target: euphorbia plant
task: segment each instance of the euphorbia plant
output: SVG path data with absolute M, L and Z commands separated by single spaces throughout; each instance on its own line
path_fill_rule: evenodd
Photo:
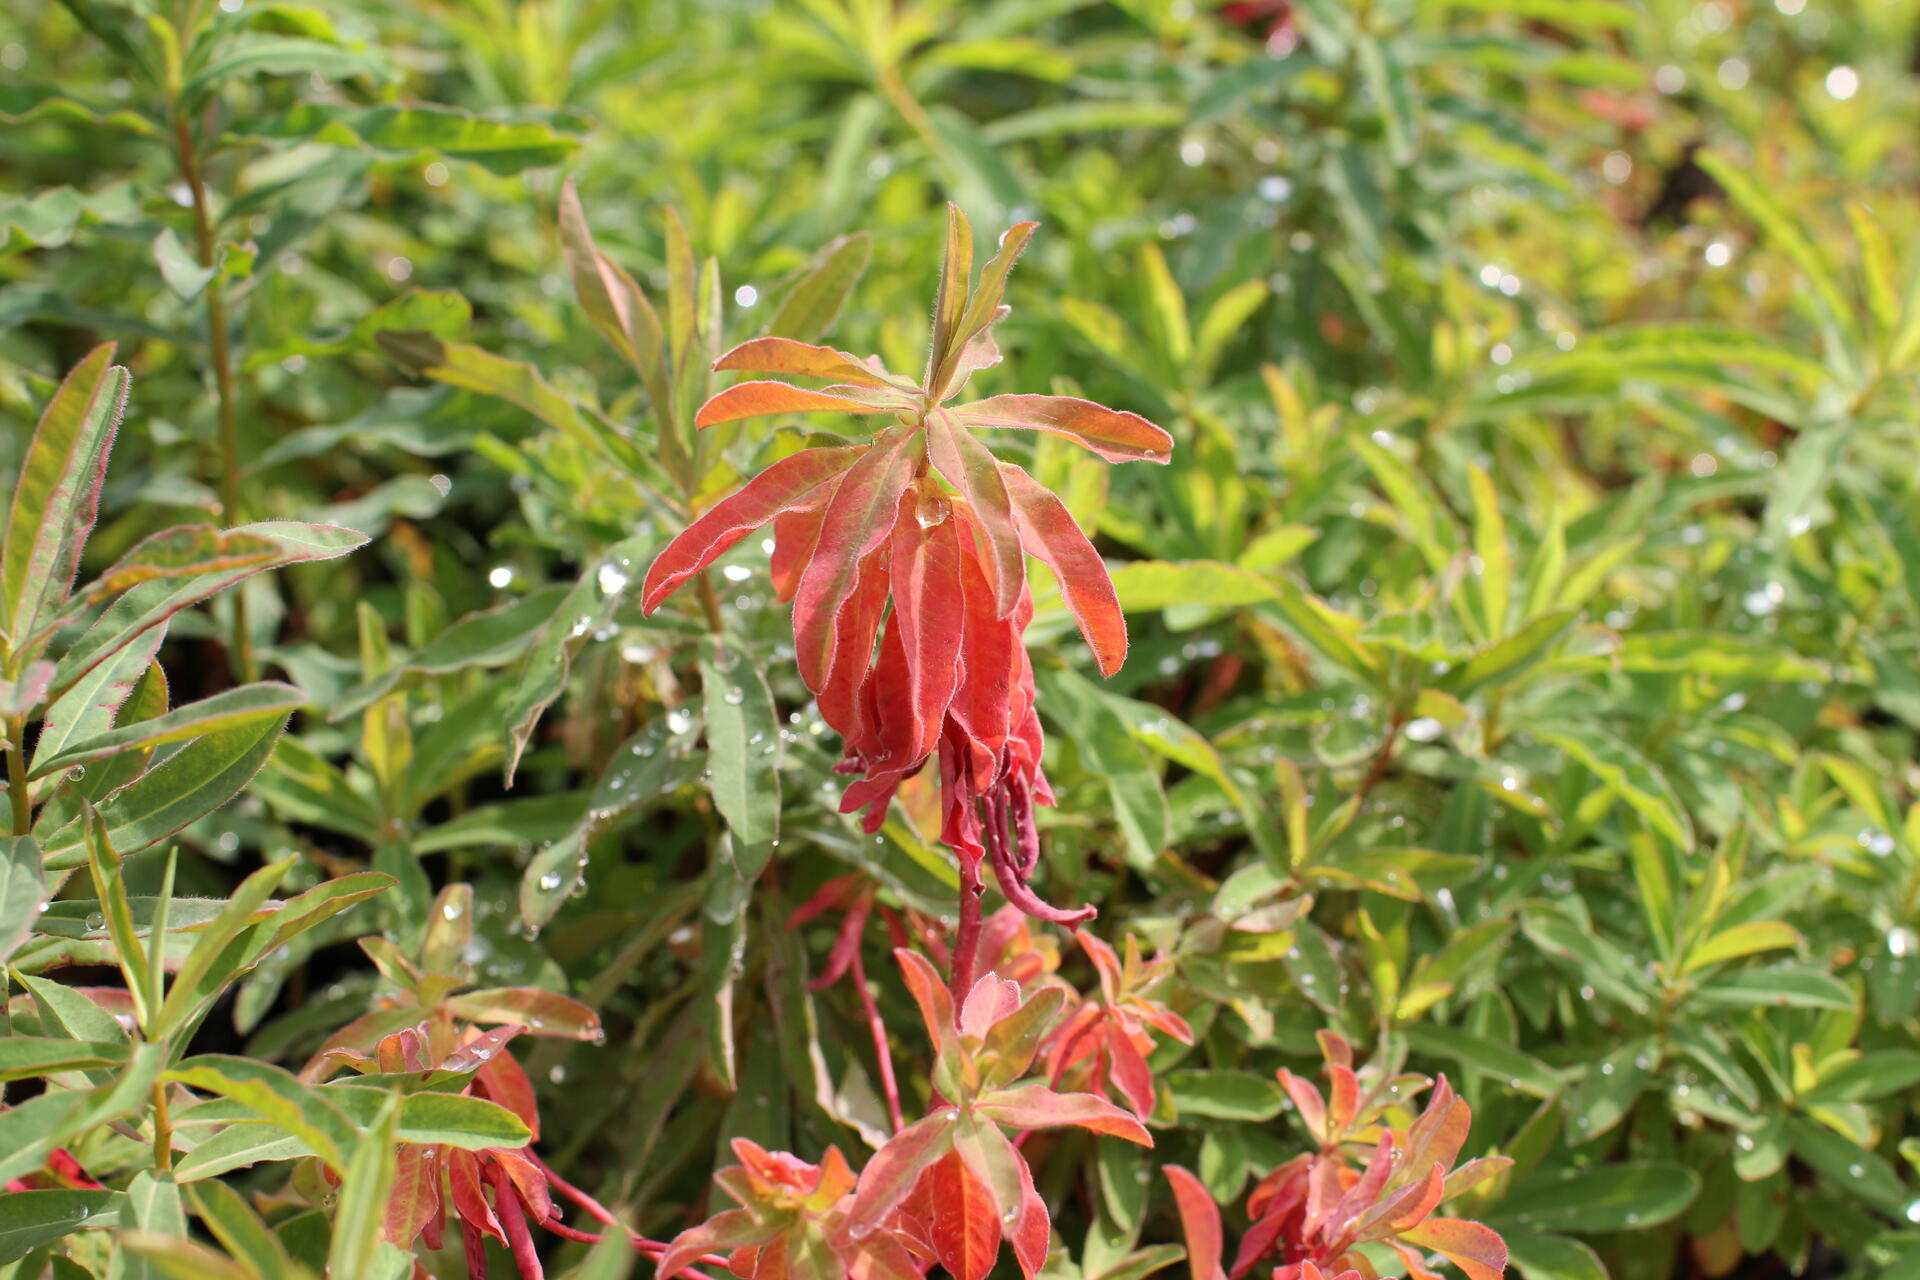
M 1026 1079 L 1043 1043 L 1058 1021 L 1066 992 L 1050 983 L 1022 998 L 1020 984 L 989 973 L 978 978 L 958 1011 L 939 973 L 924 956 L 904 949 L 895 952 L 937 1055 L 930 1077 L 934 1094 L 928 1114 L 895 1134 L 869 1159 L 854 1185 L 834 1150 L 817 1170 L 782 1155 L 780 1169 L 812 1171 L 807 1181 L 790 1172 L 781 1197 L 771 1197 L 761 1180 L 721 1177 L 721 1184 L 743 1205 L 683 1234 L 667 1254 L 663 1280 L 697 1252 L 713 1248 L 752 1249 L 780 1240 L 783 1258 L 793 1257 L 802 1227 L 822 1254 L 820 1276 L 890 1276 L 912 1256 L 936 1260 L 959 1280 L 982 1280 L 1006 1239 L 1025 1275 L 1032 1278 L 1046 1258 L 1051 1222 L 1024 1155 L 1006 1133 L 1072 1126 L 1151 1146 L 1149 1133 L 1127 1112 L 1091 1094 L 1059 1092 L 1043 1081 Z M 736 1274 L 758 1277 L 791 1273 L 762 1267 L 757 1256 L 735 1264 Z M 747 1196 L 739 1183 L 759 1188 Z
M 1126 653 L 1126 630 L 1115 591 L 1098 554 L 1061 501 L 1020 467 L 998 460 L 974 432 L 982 427 L 1040 430 L 1070 438 L 1110 462 L 1168 460 L 1172 438 L 1142 417 L 1073 397 L 1013 394 L 954 404 L 972 375 L 1002 358 L 991 329 L 1009 310 L 1001 302 L 1008 274 L 1037 224 L 1016 224 L 974 282 L 971 229 L 952 206 L 926 370 L 918 382 L 887 372 L 876 359 L 778 337 L 755 338 L 724 354 L 714 367 L 827 380 L 824 391 L 773 381 L 746 381 L 719 392 L 698 411 L 698 427 L 773 414 L 831 412 L 887 419 L 866 443 L 807 449 L 782 459 L 696 519 L 660 553 L 645 577 L 643 607 L 649 612 L 742 539 L 770 522 L 774 525 L 773 577 L 780 599 L 793 601 L 796 654 L 801 676 L 846 746 L 841 771 L 858 776 L 843 795 L 842 811 L 865 810 L 867 829 L 876 831 L 896 790 L 937 752 L 944 805 L 943 840 L 957 853 L 962 873 L 962 913 L 951 984 L 957 997 L 973 987 L 984 857 L 1009 900 L 1039 918 L 1073 925 L 1092 916 L 1091 906 L 1068 911 L 1047 904 L 1028 886 L 1040 856 L 1032 806 L 1053 801 L 1043 773 L 1032 669 L 1021 639 L 1033 609 L 1024 561 L 1029 552 L 1049 565 L 1104 674 L 1117 671 Z
M 1484 1157 L 1453 1167 L 1470 1125 L 1471 1111 L 1441 1076 L 1437 1082 L 1384 1069 L 1356 1072 L 1350 1044 L 1335 1032 L 1319 1034 L 1331 1088 L 1325 1096 L 1308 1081 L 1283 1068 L 1277 1076 L 1318 1148 L 1280 1165 L 1258 1183 L 1246 1202 L 1251 1225 L 1241 1241 L 1230 1271 L 1223 1269 L 1224 1244 L 1218 1208 L 1198 1177 L 1176 1165 L 1166 1170 L 1181 1215 L 1194 1280 L 1238 1280 L 1266 1261 L 1277 1261 L 1273 1280 L 1374 1279 L 1378 1273 L 1358 1245 L 1375 1241 L 1393 1250 L 1414 1280 L 1437 1280 L 1426 1262 L 1427 1250 L 1442 1254 L 1474 1280 L 1495 1280 L 1504 1273 L 1508 1251 L 1498 1234 L 1478 1223 L 1431 1215 L 1443 1202 L 1503 1172 L 1512 1162 L 1504 1157 Z M 1406 1125 L 1395 1114 L 1431 1083 L 1434 1089 L 1423 1112 Z

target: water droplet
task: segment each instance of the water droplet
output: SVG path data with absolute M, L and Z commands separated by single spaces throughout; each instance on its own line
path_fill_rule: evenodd
M 683 708 L 676 708 L 669 712 L 666 718 L 666 723 L 669 731 L 676 735 L 686 733 L 692 726 L 692 715 Z
M 728 689 L 723 696 L 723 700 L 727 705 L 738 706 L 744 701 L 744 689 L 736 686 Z
M 630 580 L 628 574 L 618 565 L 610 561 L 604 563 L 599 567 L 596 577 L 597 583 L 602 593 L 608 595 L 617 595 L 625 589 Z
M 553 892 L 559 888 L 562 878 L 557 872 L 547 872 L 540 877 L 538 883 L 540 890 L 547 892 Z
M 66 776 L 67 781 L 77 783 L 86 777 L 86 769 L 84 765 L 76 765 L 68 770 Z
M 441 913 L 444 919 L 451 921 L 459 919 L 463 913 L 463 908 L 458 899 L 450 899 L 442 904 Z
M 106 923 L 104 915 L 97 912 L 88 914 L 85 920 L 85 926 L 88 931 L 97 931 L 103 929 Z
M 489 571 L 488 578 L 490 585 L 497 589 L 503 589 L 511 585 L 514 577 L 514 571 L 510 566 L 500 565 L 493 568 Z
M 949 1122 L 956 1122 L 959 1118 L 959 1114 L 957 1110 L 950 1110 L 945 1113 L 943 1118 Z
M 1423 743 L 1436 740 L 1443 731 L 1443 725 L 1437 719 L 1430 717 L 1419 717 L 1408 723 L 1404 731 L 1407 738 L 1412 741 Z
M 435 474 L 429 478 L 429 483 L 441 497 L 445 498 L 449 495 L 453 486 L 452 480 L 444 474 Z
M 1857 1178 L 1861 1178 L 1865 1176 L 1865 1169 L 1863 1165 L 1859 1163 L 1853 1163 L 1848 1167 L 1848 1172 L 1851 1177 Z

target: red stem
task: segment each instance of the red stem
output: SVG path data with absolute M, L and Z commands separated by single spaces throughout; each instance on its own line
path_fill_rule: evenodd
M 885 1028 L 874 997 L 868 984 L 860 951 L 856 945 L 851 958 L 850 970 L 874 1044 L 882 1086 L 894 1132 L 902 1131 L 905 1125 L 898 1087 Z
M 982 904 L 984 884 L 981 874 L 981 859 L 962 853 L 959 858 L 961 881 L 959 899 L 959 923 L 952 960 L 951 985 L 956 1019 L 974 983 L 980 936 Z
M 495 1190 L 495 1212 L 507 1236 L 513 1258 L 523 1280 L 544 1280 L 544 1272 L 528 1227 L 520 1198 L 506 1171 L 496 1165 L 488 1168 Z

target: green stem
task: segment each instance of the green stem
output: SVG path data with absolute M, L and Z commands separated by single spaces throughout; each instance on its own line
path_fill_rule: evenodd
M 153 1147 L 155 1169 L 160 1172 L 170 1172 L 172 1168 L 172 1129 L 165 1081 L 156 1081 L 152 1087 L 153 1126 L 154 1130 Z
M 229 321 L 222 283 L 217 276 L 206 284 L 205 293 L 212 362 L 216 385 L 220 461 L 218 487 L 224 521 L 230 525 L 241 521 L 241 497 L 236 395 L 229 338 Z M 208 199 L 190 129 L 185 115 L 175 114 L 175 137 L 180 169 L 191 196 L 198 256 L 202 267 L 211 270 L 216 267 L 217 247 Z M 244 587 L 232 593 L 234 612 L 232 651 L 241 681 L 250 682 L 258 677 L 257 663 L 252 647 Z
M 11 804 L 13 835 L 20 836 L 28 835 L 31 825 L 31 815 L 25 746 L 26 720 L 24 716 L 14 716 L 8 720 L 8 738 L 7 763 L 9 796 Z

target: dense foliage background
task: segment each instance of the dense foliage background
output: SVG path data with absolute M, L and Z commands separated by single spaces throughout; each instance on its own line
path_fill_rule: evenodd
M 1007 224 L 1042 224 L 1011 283 L 988 390 L 1073 393 L 1146 416 L 1175 439 L 1171 466 L 1108 468 L 1056 438 L 1003 435 L 993 447 L 1058 491 L 1110 561 L 1133 649 L 1103 681 L 1037 569 L 1029 637 L 1058 808 L 1042 812 L 1038 887 L 1173 959 L 1156 996 L 1193 1024 L 1193 1046 L 1161 1038 L 1151 1153 L 1108 1138 L 1043 1136 L 1030 1151 L 1056 1230 L 1052 1275 L 1119 1278 L 1181 1263 L 1166 1162 L 1194 1171 L 1223 1206 L 1308 1143 L 1273 1073 L 1318 1068 L 1315 1032 L 1336 1028 L 1368 1059 L 1445 1074 L 1474 1109 L 1468 1150 L 1517 1164 L 1453 1208 L 1498 1228 L 1528 1278 L 1909 1274 L 1920 1267 L 1920 490 L 1915 5 L 1908 0 L 12 3 L 0 14 L 0 470 L 15 471 L 56 382 L 100 343 L 114 342 L 133 382 L 81 578 L 172 525 L 318 522 L 366 535 L 249 553 L 121 676 L 144 716 L 273 678 L 219 724 L 142 737 L 129 715 L 106 751 L 41 776 L 32 845 L 10 842 L 0 919 L 14 1049 L 0 1041 L 0 1277 L 271 1274 L 274 1248 L 335 1275 L 376 1275 L 379 1205 L 280 1162 L 323 1147 L 375 1169 L 411 1121 L 376 1097 L 329 1132 L 246 1061 L 299 1070 L 349 1024 L 371 1036 L 433 1016 L 530 1028 L 510 1049 L 533 1084 L 542 1159 L 656 1240 L 719 1207 L 709 1182 L 735 1136 L 815 1160 L 887 1132 L 867 1022 L 848 984 L 812 991 L 839 916 L 788 917 L 831 878 L 852 875 L 907 931 L 951 920 L 957 882 L 931 782 L 910 784 L 876 837 L 838 815 L 837 751 L 795 669 L 756 538 L 711 575 L 725 642 L 690 592 L 643 618 L 636 589 L 656 549 L 818 422 L 763 421 L 698 437 L 690 413 L 729 379 L 706 364 L 773 328 L 917 370 L 945 230 L 945 199 L 970 215 L 988 252 Z M 673 330 L 663 381 L 600 334 L 568 270 L 560 183 L 571 174 L 597 246 L 645 289 Z M 926 1047 L 876 917 L 865 955 L 910 1109 L 924 1105 Z M 43 707 L 24 668 L 5 671 L 16 836 L 27 813 L 26 750 L 79 736 Z M 204 1253 L 167 1248 L 188 1220 L 155 1175 L 146 1093 L 171 1095 Z M 650 1274 L 642 1255 L 542 1244 L 554 1275 Z M 1063 933 L 1035 924 L 1029 949 L 1084 992 L 1095 970 Z M 479 1144 L 475 1116 L 415 1117 L 415 1140 Z M 232 1141 L 192 1172 L 211 1125 L 271 1132 L 250 1155 Z M 179 1008 L 106 989 L 197 982 Z M 268 895 L 346 906 L 251 916 Z M 167 765 L 194 784 L 114 791 Z M 125 865 L 98 838 L 88 872 L 85 799 Z

